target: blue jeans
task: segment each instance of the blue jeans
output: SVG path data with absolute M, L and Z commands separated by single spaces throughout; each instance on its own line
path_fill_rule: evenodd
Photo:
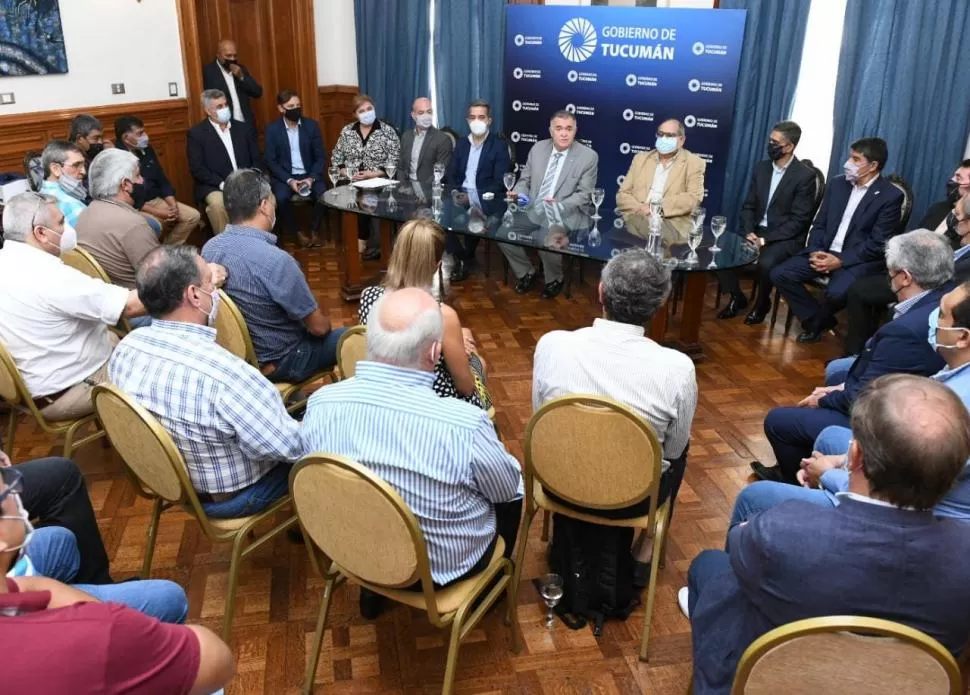
M 721 574 L 733 572 L 730 562 L 730 557 L 725 551 L 709 549 L 703 551 L 694 558 L 689 567 L 688 574 L 688 615 L 694 615 L 694 609 L 705 584 L 711 579 Z
M 814 450 L 826 455 L 839 455 L 847 453 L 850 442 L 853 436 L 851 428 L 840 426 L 829 426 L 822 430 L 814 442 Z
M 255 483 L 239 491 L 232 497 L 223 501 L 203 502 L 202 507 L 209 516 L 220 518 L 237 518 L 253 515 L 265 509 L 288 493 L 288 479 L 292 464 L 280 463 Z
M 777 462 L 785 479 L 793 483 L 802 459 L 811 455 L 817 437 L 828 427 L 834 425 L 845 427 L 849 426 L 849 417 L 841 412 L 826 408 L 788 407 L 777 407 L 768 412 L 764 422 L 764 430 L 767 438 L 772 447 Z
M 143 327 L 150 326 L 152 322 L 152 317 L 147 315 L 132 318 L 128 320 L 130 325 L 132 329 Z
M 825 368 L 825 386 L 832 386 L 844 383 L 850 369 L 857 357 L 854 356 L 835 359 L 827 364 Z
M 337 346 L 341 336 L 345 332 L 346 328 L 334 328 L 323 337 L 315 337 L 311 336 L 303 340 L 285 356 L 276 362 L 276 370 L 269 377 L 271 381 L 276 382 L 298 383 L 304 381 L 320 371 L 332 368 L 337 362 Z
M 188 612 L 188 602 L 184 590 L 177 583 L 166 580 L 138 580 L 116 584 L 73 584 L 74 587 L 93 596 L 101 601 L 119 603 L 167 623 L 184 623 Z M 72 532 L 62 527 L 51 526 L 37 529 L 30 541 L 27 554 L 38 575 L 68 583 L 75 577 L 80 566 L 80 555 L 76 539 Z
M 745 487 L 740 493 L 736 499 L 728 530 L 749 519 L 758 513 L 771 508 L 788 500 L 797 499 L 824 507 L 836 506 L 834 502 L 823 490 L 805 488 L 799 485 L 795 485 L 770 481 L 757 481 Z

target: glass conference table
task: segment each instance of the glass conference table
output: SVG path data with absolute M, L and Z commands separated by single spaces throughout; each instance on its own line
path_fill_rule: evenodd
M 715 241 L 708 228 L 694 254 L 688 246 L 686 238 L 668 226 L 661 236 L 650 239 L 646 219 L 635 216 L 627 221 L 614 210 L 601 212 L 603 218 L 595 219 L 590 206 L 535 203 L 525 206 L 509 203 L 498 193 L 490 199 L 475 192 L 445 186 L 438 188 L 408 183 L 400 183 L 377 189 L 365 189 L 344 185 L 327 190 L 322 199 L 325 205 L 340 212 L 343 253 L 343 284 L 340 292 L 346 302 L 356 301 L 361 294 L 363 265 L 357 242 L 359 226 L 368 223 L 360 217 L 376 218 L 385 222 L 381 231 L 382 261 L 385 266 L 390 253 L 393 226 L 416 217 L 432 218 L 445 229 L 461 235 L 551 252 L 575 259 L 603 263 L 628 249 L 649 247 L 672 272 L 676 287 L 683 289 L 677 303 L 682 309 L 678 334 L 671 340 L 666 340 L 669 310 L 659 311 L 649 329 L 650 336 L 696 357 L 701 355 L 699 332 L 703 300 L 709 273 L 722 269 L 740 268 L 758 259 L 755 246 L 736 234 L 724 233 L 718 241 L 719 251 L 711 251 Z

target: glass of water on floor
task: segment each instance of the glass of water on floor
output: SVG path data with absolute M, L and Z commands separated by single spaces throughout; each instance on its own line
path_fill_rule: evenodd
M 555 616 L 554 609 L 561 599 L 564 593 L 563 580 L 561 576 L 554 573 L 542 575 L 539 579 L 540 594 L 545 602 L 547 609 L 545 620 L 545 627 L 552 628 L 555 622 Z

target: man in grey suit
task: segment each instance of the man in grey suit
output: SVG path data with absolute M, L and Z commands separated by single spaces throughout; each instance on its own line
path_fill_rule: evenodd
M 433 183 L 434 164 L 441 164 L 443 174 L 447 169 L 454 147 L 450 137 L 433 126 L 433 113 L 431 101 L 425 97 L 419 97 L 413 102 L 411 114 L 415 127 L 404 132 L 401 138 L 400 156 L 397 170 L 399 181 L 429 186 Z
M 577 130 L 575 115 L 562 109 L 554 114 L 550 123 L 550 138 L 536 143 L 530 151 L 518 183 L 510 194 L 526 205 L 558 204 L 562 206 L 587 206 L 597 181 L 598 155 L 590 148 L 575 141 Z M 534 281 L 536 272 L 523 247 L 506 244 L 499 244 L 516 277 L 515 292 L 526 293 Z M 562 258 L 560 254 L 539 251 L 545 282 L 543 298 L 554 298 L 561 292 L 563 285 Z

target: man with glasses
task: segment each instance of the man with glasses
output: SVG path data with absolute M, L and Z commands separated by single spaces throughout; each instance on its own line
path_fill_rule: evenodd
M 665 238 L 681 241 L 686 240 L 691 223 L 690 212 L 702 202 L 705 194 L 704 179 L 706 164 L 703 159 L 683 148 L 686 138 L 683 124 L 674 118 L 661 123 L 656 133 L 655 150 L 636 154 L 616 196 L 616 202 L 630 230 L 641 236 L 647 236 L 652 214 L 662 215 L 662 227 Z
M 54 198 L 58 207 L 64 215 L 66 224 L 74 227 L 80 214 L 85 210 L 88 193 L 84 182 L 86 174 L 86 161 L 83 153 L 77 145 L 63 140 L 52 140 L 45 147 L 42 153 L 41 160 L 45 178 L 39 192 Z

